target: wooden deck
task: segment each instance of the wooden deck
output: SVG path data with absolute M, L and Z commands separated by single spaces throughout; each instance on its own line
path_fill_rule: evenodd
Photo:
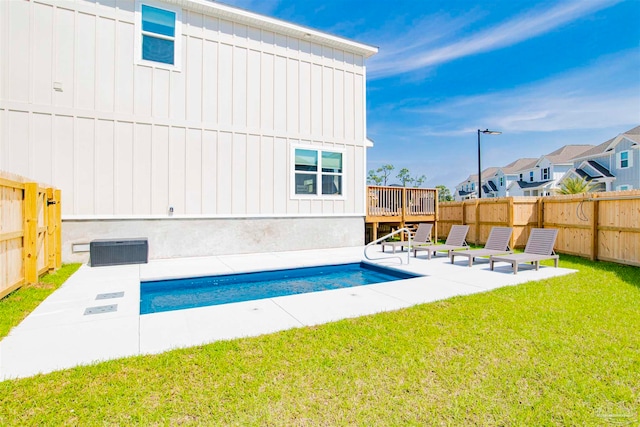
M 377 240 L 380 231 L 381 235 L 393 229 L 423 222 L 437 223 L 438 211 L 438 195 L 435 189 L 378 186 L 367 186 L 367 204 L 366 227 L 367 242 Z

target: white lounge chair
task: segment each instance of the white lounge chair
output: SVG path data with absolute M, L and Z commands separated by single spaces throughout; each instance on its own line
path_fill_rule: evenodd
M 523 263 L 531 263 L 535 265 L 535 269 L 539 271 L 539 264 L 541 260 L 554 259 L 554 265 L 557 269 L 559 257 L 555 253 L 553 248 L 557 237 L 558 229 L 547 229 L 535 228 L 532 229 L 525 248 L 524 253 L 513 254 L 500 256 L 490 256 L 490 269 L 493 270 L 495 262 L 506 262 L 511 263 L 513 269 L 513 273 L 517 275 L 518 269 L 518 264 Z
M 420 223 L 411 242 L 411 246 L 415 246 L 427 244 L 431 243 L 431 232 L 433 227 L 433 223 Z M 409 247 L 409 241 L 386 241 L 381 243 L 383 253 L 387 245 L 393 248 L 393 253 L 395 253 L 397 247 L 400 247 L 402 252 L 404 247 Z
M 433 256 L 431 255 L 441 251 L 446 251 L 450 257 L 451 251 L 468 249 L 468 245 L 465 240 L 469 229 L 469 225 L 453 225 L 444 244 L 436 244 L 417 246 L 413 248 L 414 252 L 414 257 L 417 257 L 418 251 L 426 251 L 428 260 Z
M 488 257 L 492 255 L 502 255 L 511 254 L 512 252 L 509 247 L 509 243 L 513 229 L 510 227 L 492 227 L 488 238 L 484 248 L 456 251 L 452 251 L 450 255 L 452 265 L 456 256 L 468 257 L 468 265 L 470 268 L 477 257 Z

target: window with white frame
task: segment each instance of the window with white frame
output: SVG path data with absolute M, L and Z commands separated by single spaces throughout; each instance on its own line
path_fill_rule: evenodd
M 548 180 L 549 178 L 549 168 L 543 168 L 542 171 L 542 180 Z
M 618 191 L 625 191 L 633 189 L 631 185 L 620 185 L 616 187 L 617 192 Z
M 534 172 L 532 171 L 530 171 L 529 178 L 530 182 L 533 182 L 534 180 Z
M 138 41 L 137 45 L 138 51 L 137 58 L 143 63 L 154 63 L 157 65 L 174 69 L 178 68 L 180 57 L 180 33 L 181 13 L 180 9 L 174 9 L 170 7 L 161 6 L 151 2 L 138 2 Z
M 622 151 L 617 154 L 618 159 L 617 163 L 618 169 L 624 169 L 628 168 L 632 166 L 632 159 L 633 161 L 630 151 Z
M 295 195 L 320 196 L 343 196 L 343 191 L 342 179 L 343 177 L 343 153 L 333 151 L 297 148 L 294 151 L 294 169 Z

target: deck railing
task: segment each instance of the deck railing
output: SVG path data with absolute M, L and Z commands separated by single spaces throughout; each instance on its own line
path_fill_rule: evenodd
M 372 217 L 404 217 L 434 215 L 436 214 L 437 189 L 376 186 L 368 186 L 368 193 L 367 216 Z

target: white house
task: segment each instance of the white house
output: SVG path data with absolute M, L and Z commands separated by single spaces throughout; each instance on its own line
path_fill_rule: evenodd
M 616 191 L 636 189 L 640 188 L 640 125 L 623 133 L 585 152 L 573 159 L 573 167 L 560 179 L 560 183 L 567 177 L 576 177 L 584 178 L 592 184 L 594 191 Z
M 550 153 L 540 157 L 535 164 L 524 167 L 517 171 L 518 176 L 518 180 L 513 182 L 507 187 L 509 196 L 544 196 L 551 195 L 558 188 L 558 182 L 573 165 L 572 159 L 577 156 L 594 147 L 591 145 L 566 145 Z
M 497 168 L 494 176 L 490 178 L 489 187 L 497 189 L 490 195 L 493 197 L 504 197 L 509 196 L 508 187 L 515 181 L 519 181 L 519 171 L 535 166 L 537 159 L 533 158 L 522 158 L 517 160 L 516 160 L 505 166 Z
M 475 174 L 470 175 L 463 181 L 456 186 L 453 196 L 455 201 L 468 200 L 466 199 L 476 198 L 477 196 L 476 188 L 478 184 L 478 176 L 479 175 Z
M 63 260 L 86 260 L 86 242 L 100 238 L 148 237 L 151 258 L 362 245 L 364 237 L 366 162 L 366 61 L 378 48 L 206 0 L 76 0 L 0 1 L 0 169 L 57 186 L 63 192 Z

